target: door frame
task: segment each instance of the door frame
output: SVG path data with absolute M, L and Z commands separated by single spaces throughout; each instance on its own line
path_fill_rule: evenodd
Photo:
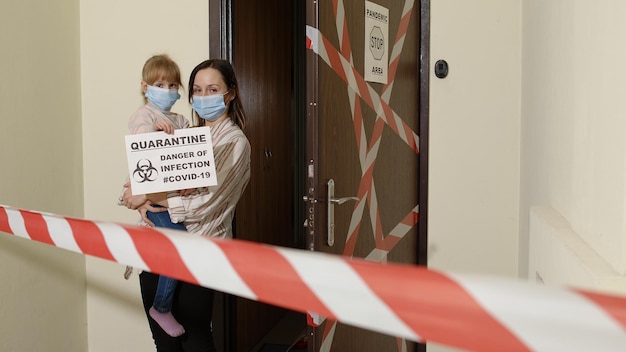
M 417 260 L 419 265 L 427 266 L 428 231 L 428 176 L 429 170 L 428 166 L 429 154 L 429 104 L 430 60 L 430 0 L 420 0 L 420 38 L 419 89 L 419 129 L 419 183 L 418 187 L 419 193 L 418 246 Z
M 233 53 L 232 42 L 232 0 L 208 0 L 209 20 L 209 54 L 210 58 L 220 58 L 228 60 L 232 62 Z
M 232 5 L 230 0 L 208 0 L 209 20 L 209 26 L 207 29 L 209 32 L 209 58 L 221 58 L 232 62 Z M 236 297 L 229 294 L 216 291 L 214 299 L 213 324 L 213 337 L 217 350 L 228 351 L 234 351 L 237 347 L 236 333 L 237 329 L 236 320 Z

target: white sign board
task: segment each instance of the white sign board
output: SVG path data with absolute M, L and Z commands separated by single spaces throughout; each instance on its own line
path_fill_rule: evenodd
M 175 130 L 175 134 L 168 134 L 164 132 L 157 132 L 129 135 L 125 136 L 130 181 L 133 195 L 144 194 L 217 185 L 217 181 L 211 137 L 209 127 L 192 128 Z
M 389 17 L 389 9 L 369 1 L 365 1 L 365 58 L 364 77 L 366 81 L 388 84 L 388 50 L 390 42 L 388 37 Z

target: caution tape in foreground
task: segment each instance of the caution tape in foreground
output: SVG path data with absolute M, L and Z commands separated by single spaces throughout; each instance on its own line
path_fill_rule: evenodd
M 283 248 L 237 240 L 220 240 L 190 235 L 184 232 L 74 218 L 14 208 L 0 205 L 0 231 L 68 250 L 109 260 L 243 297 L 302 312 L 309 311 L 354 326 L 422 342 L 430 341 L 467 350 L 486 351 L 620 351 L 626 350 L 626 298 L 580 290 L 542 286 L 520 281 L 443 273 L 416 266 L 375 263 L 327 254 Z

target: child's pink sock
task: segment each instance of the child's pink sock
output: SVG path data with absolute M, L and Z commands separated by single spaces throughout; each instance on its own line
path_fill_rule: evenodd
M 171 312 L 163 313 L 158 312 L 153 306 L 149 310 L 150 315 L 159 325 L 167 334 L 173 337 L 178 337 L 185 333 L 184 327 L 180 324 L 177 321 Z

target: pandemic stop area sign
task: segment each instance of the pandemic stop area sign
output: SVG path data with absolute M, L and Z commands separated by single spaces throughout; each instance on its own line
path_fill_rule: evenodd
M 365 1 L 365 58 L 364 77 L 366 81 L 387 84 L 388 82 L 388 44 L 389 10 L 386 8 L 372 2 Z
M 174 134 L 168 134 L 164 132 L 157 132 L 129 135 L 125 136 L 129 175 L 133 195 L 212 186 L 217 184 L 217 177 L 214 162 L 214 156 L 209 126 L 196 128 L 182 129 L 175 130 Z

